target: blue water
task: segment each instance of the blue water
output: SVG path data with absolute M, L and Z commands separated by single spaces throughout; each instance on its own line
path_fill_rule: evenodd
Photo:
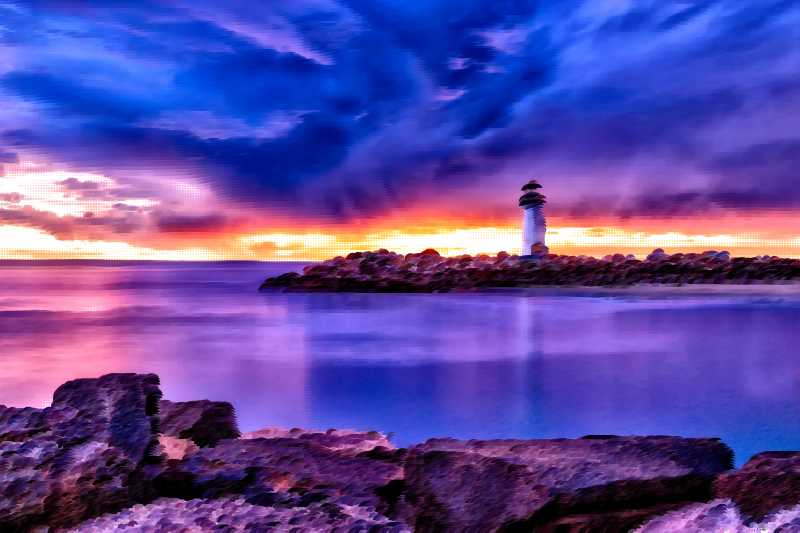
M 243 432 L 263 427 L 340 428 L 394 432 L 393 442 L 403 447 L 433 437 L 478 438 L 573 438 L 588 434 L 649 435 L 654 434 L 720 438 L 734 449 L 738 466 L 759 450 L 800 450 L 800 344 L 797 333 L 800 313 L 799 301 L 760 298 L 628 299 L 572 297 L 528 297 L 482 294 L 269 294 L 256 292 L 263 279 L 291 270 L 298 271 L 308 263 L 140 263 L 121 262 L 29 263 L 0 262 L 0 404 L 42 407 L 50 401 L 54 388 L 68 380 L 114 372 L 153 372 L 160 375 L 165 398 L 177 401 L 200 399 L 230 401 L 235 405 Z

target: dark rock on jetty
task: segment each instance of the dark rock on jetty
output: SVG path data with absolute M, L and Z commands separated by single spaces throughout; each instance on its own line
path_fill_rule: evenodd
M 740 470 L 732 471 L 733 453 L 724 443 L 711 438 L 589 436 L 579 439 L 465 441 L 439 439 L 397 450 L 378 432 L 284 430 L 270 427 L 240 436 L 232 405 L 220 401 L 170 402 L 162 399 L 157 375 L 110 374 L 94 379 L 78 379 L 59 387 L 49 409 L 0 407 L 0 531 L 241 531 L 466 531 L 594 531 L 627 532 L 638 527 L 645 532 L 737 530 L 750 523 L 786 532 L 800 529 L 800 452 L 764 452 L 756 455 Z
M 327 260 L 321 264 L 305 267 L 302 274 L 291 272 L 265 280 L 260 289 L 296 291 L 357 292 L 439 292 L 468 291 L 494 287 L 521 288 L 563 286 L 572 287 L 629 287 L 635 285 L 746 285 L 792 283 L 800 281 L 800 260 L 772 256 L 742 257 L 730 258 L 729 252 L 680 253 L 668 255 L 658 248 L 644 260 L 637 260 L 631 255 L 613 254 L 601 258 L 549 254 L 546 246 L 534 245 L 534 254 L 520 257 L 503 252 L 493 255 L 442 257 L 434 250 L 428 249 L 418 254 L 401 255 L 383 249 L 372 252 L 357 252 Z

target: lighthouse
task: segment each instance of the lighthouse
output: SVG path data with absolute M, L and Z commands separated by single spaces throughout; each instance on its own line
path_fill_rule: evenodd
M 519 200 L 519 206 L 524 209 L 522 244 L 522 255 L 533 254 L 532 248 L 534 244 L 539 243 L 545 246 L 545 239 L 546 225 L 545 218 L 542 212 L 543 204 L 546 203 L 545 196 L 537 192 L 536 189 L 540 189 L 541 185 L 536 180 L 532 180 L 522 187 L 523 194 Z

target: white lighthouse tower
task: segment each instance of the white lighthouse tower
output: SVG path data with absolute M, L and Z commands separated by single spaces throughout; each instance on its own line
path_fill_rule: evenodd
M 535 191 L 542 187 L 534 180 L 532 180 L 522 187 L 523 194 L 520 198 L 518 205 L 524 209 L 522 255 L 527 255 L 532 253 L 532 248 L 535 244 L 540 242 L 543 247 L 545 244 L 546 222 L 542 211 L 543 205 L 546 201 L 544 196 Z

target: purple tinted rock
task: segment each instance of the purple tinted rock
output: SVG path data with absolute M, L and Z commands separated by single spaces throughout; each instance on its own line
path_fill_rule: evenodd
M 680 500 L 699 501 L 710 498 L 709 485 L 714 476 L 732 467 L 733 451 L 716 439 L 688 439 L 659 437 L 619 437 L 592 439 L 461 441 L 450 439 L 432 439 L 425 443 L 410 447 L 410 454 L 405 460 L 406 499 L 411 508 L 409 524 L 419 526 L 434 524 L 457 527 L 482 523 L 508 526 L 520 521 L 520 528 L 540 526 L 576 513 L 583 508 L 592 508 L 594 514 L 618 511 L 626 506 L 642 508 Z M 478 477 L 495 478 L 513 489 L 510 495 L 496 493 L 477 481 Z M 466 502 L 473 502 L 464 513 L 460 513 Z M 495 501 L 496 496 L 503 501 L 502 505 Z
M 162 496 L 187 498 L 202 497 L 217 497 L 223 494 L 241 494 L 258 498 L 266 492 L 284 489 L 310 490 L 323 486 L 325 493 L 340 496 L 363 492 L 376 508 L 381 503 L 373 491 L 402 476 L 402 468 L 396 464 L 336 452 L 319 445 L 299 439 L 276 438 L 272 439 L 256 438 L 257 439 L 223 440 L 216 447 L 203 448 L 181 461 L 169 461 L 169 468 L 156 481 L 156 488 Z
M 757 453 L 739 469 L 722 475 L 714 482 L 713 489 L 718 498 L 728 498 L 737 504 L 742 513 L 752 516 L 764 516 L 773 511 L 784 509 L 800 504 L 800 451 L 773 451 Z
M 567 466 L 578 460 L 604 465 L 609 461 L 614 462 L 616 471 L 621 472 L 623 466 L 628 469 L 624 472 L 639 475 L 642 471 L 653 477 L 694 472 L 704 475 L 713 475 L 731 469 L 733 464 L 733 453 L 729 447 L 715 438 L 686 438 L 671 436 L 648 436 L 622 437 L 611 435 L 588 435 L 580 439 L 545 439 L 523 440 L 506 439 L 461 441 L 454 439 L 431 439 L 424 443 L 409 447 L 409 450 L 430 451 L 436 450 L 459 451 L 520 461 L 530 466 L 553 465 L 557 463 Z
M 40 525 L 69 526 L 96 515 L 135 503 L 147 497 L 147 488 L 138 474 L 134 463 L 127 458 L 122 450 L 98 441 L 71 442 L 61 446 L 38 438 L 15 447 L 6 442 L 0 449 L 0 453 L 16 452 L 12 460 L 0 460 L 0 531 L 24 530 Z
M 670 256 L 665 253 L 663 249 L 657 248 L 652 253 L 647 256 L 647 259 L 654 262 L 663 260 L 667 260 Z
M 551 254 L 544 248 L 533 245 L 531 255 L 513 256 L 500 252 L 494 260 L 485 254 L 477 255 L 474 262 L 465 255 L 444 259 L 436 255 L 417 253 L 404 256 L 367 252 L 360 258 L 351 259 L 341 268 L 329 266 L 333 260 L 305 268 L 306 275 L 290 277 L 281 276 L 266 281 L 262 288 L 286 287 L 293 292 L 321 291 L 378 292 L 445 292 L 482 289 L 487 287 L 578 286 L 628 286 L 638 283 L 646 285 L 669 285 L 726 283 L 745 284 L 770 284 L 784 280 L 800 280 L 800 261 L 766 256 L 757 262 L 753 259 L 741 258 L 730 259 L 728 254 L 679 254 L 668 255 L 657 249 L 643 261 L 636 260 L 633 255 L 613 254 L 602 259 Z
M 398 449 L 392 449 L 381 446 L 377 446 L 369 451 L 367 451 L 357 454 L 358 457 L 365 457 L 376 460 L 402 465 L 404 464 L 405 458 L 408 454 L 408 450 L 404 448 Z
M 578 513 L 556 518 L 546 523 L 537 525 L 536 533 L 588 532 L 610 532 L 629 533 L 635 528 L 671 511 L 678 510 L 697 502 L 676 502 L 674 503 L 664 503 L 638 508 L 623 509 L 596 513 Z M 697 530 L 678 529 L 672 529 L 660 530 L 660 533 L 677 533 Z M 506 531 L 524 531 L 524 526 L 511 526 Z
M 501 459 L 460 452 L 440 451 L 422 452 L 416 451 L 407 456 L 405 465 L 406 501 L 410 507 L 407 523 L 417 530 L 443 528 L 462 528 L 471 526 L 494 527 L 526 518 L 548 501 L 550 496 L 547 486 L 535 484 L 535 477 L 525 466 Z
M 39 435 L 52 434 L 54 428 L 59 429 L 58 433 L 61 437 L 70 435 L 70 429 L 74 430 L 76 426 L 72 422 L 79 410 L 71 407 L 37 409 L 30 407 L 20 408 L 0 406 L 0 442 L 24 442 Z
M 99 378 L 74 380 L 63 385 L 56 390 L 52 407 L 43 410 L 29 409 L 0 408 L 0 433 L 7 436 L 0 445 L 0 531 L 23 530 L 41 525 L 69 526 L 96 515 L 141 501 L 149 501 L 153 495 L 144 469 L 159 458 L 152 456 L 157 447 L 157 422 L 154 418 L 160 396 L 158 377 L 153 374 L 109 374 Z
M 234 408 L 229 402 L 214 402 L 207 400 L 201 400 L 185 402 L 173 402 L 163 399 L 159 404 L 160 429 L 163 435 L 183 439 L 190 439 L 199 447 L 211 446 L 216 445 L 221 439 L 235 439 L 242 435 L 239 431 Z
M 352 453 L 354 454 L 370 450 L 378 446 L 390 447 L 391 445 L 385 437 L 375 432 L 369 433 L 358 433 L 342 435 L 329 435 L 318 433 L 310 433 L 304 434 L 298 437 L 299 439 L 319 445 L 329 449 L 345 453 Z
M 159 377 L 154 374 L 127 374 L 109 374 L 96 378 L 85 378 L 73 380 L 62 385 L 55 391 L 52 404 L 53 409 L 69 407 L 81 410 L 83 414 L 74 420 L 75 425 L 86 423 L 86 435 L 124 450 L 127 456 L 136 463 L 152 455 L 158 445 L 158 432 L 157 423 L 153 417 L 158 412 L 158 403 L 162 394 L 159 388 Z
M 740 510 L 730 499 L 718 499 L 705 503 L 694 503 L 660 516 L 649 521 L 640 528 L 636 529 L 634 533 L 668 533 L 688 531 L 700 533 L 732 532 L 755 532 L 759 531 L 789 533 L 800 533 L 800 505 L 794 509 L 773 514 L 769 518 L 757 523 L 740 514 Z
M 395 465 L 375 461 L 365 458 L 354 457 L 334 452 L 319 445 L 297 439 L 253 439 L 236 441 L 223 441 L 217 447 L 200 450 L 191 458 L 215 460 L 262 468 L 279 473 L 287 472 L 293 486 L 307 482 L 316 484 L 345 487 L 350 486 L 359 490 L 365 490 L 380 486 L 401 475 L 402 470 Z
M 379 515 L 343 505 L 313 503 L 309 505 L 269 507 L 248 504 L 241 499 L 231 500 L 195 499 L 188 501 L 178 499 L 162 498 L 146 506 L 138 505 L 115 514 L 111 514 L 85 522 L 71 531 L 76 533 L 130 531 L 236 531 L 336 531 L 405 532 L 409 531 L 403 524 L 392 522 Z

